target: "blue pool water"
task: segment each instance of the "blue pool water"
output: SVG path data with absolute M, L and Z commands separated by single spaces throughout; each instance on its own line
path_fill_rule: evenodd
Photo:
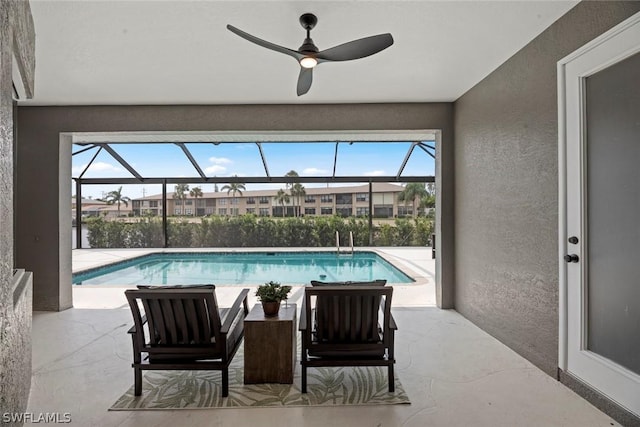
M 340 254 L 325 252 L 308 253 L 296 252 L 264 252 L 260 253 L 168 253 L 152 254 L 73 275 L 73 283 L 77 285 L 144 285 L 213 284 L 228 285 L 261 284 L 271 280 L 290 285 L 308 284 L 312 280 L 335 281 L 365 281 L 379 279 L 386 279 L 388 283 L 412 283 L 412 279 L 373 252 L 357 252 L 353 254 Z

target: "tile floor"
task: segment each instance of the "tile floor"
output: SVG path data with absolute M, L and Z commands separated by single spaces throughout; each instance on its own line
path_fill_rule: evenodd
M 411 405 L 321 408 L 270 408 L 123 412 L 107 412 L 110 405 L 132 384 L 131 343 L 126 331 L 132 320 L 121 288 L 74 287 L 74 308 L 63 312 L 40 312 L 33 316 L 33 375 L 28 412 L 71 412 L 72 425 L 109 427 L 114 426 L 331 426 L 614 426 L 618 424 L 590 404 L 452 310 L 440 310 L 434 305 L 433 263 L 426 249 L 394 248 L 380 251 L 419 279 L 416 285 L 394 287 L 394 313 L 399 329 L 396 336 L 397 373 L 412 401 Z M 221 304 L 229 303 L 237 292 L 237 288 L 217 288 Z M 291 300 L 300 299 L 301 292 L 299 287 Z

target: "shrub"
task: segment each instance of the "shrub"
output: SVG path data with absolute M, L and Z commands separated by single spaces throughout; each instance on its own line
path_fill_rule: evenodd
M 340 233 L 340 247 L 349 247 L 349 232 L 353 233 L 355 246 L 369 246 L 368 218 L 330 216 L 281 218 L 259 217 L 250 214 L 234 217 L 222 217 L 216 216 L 202 219 L 201 223 L 190 223 L 183 219 L 168 222 L 168 243 L 172 247 L 334 247 L 336 243 L 336 230 Z M 164 242 L 161 218 L 147 217 L 133 223 L 114 221 L 106 221 L 102 218 L 92 218 L 87 220 L 89 245 L 94 248 L 141 248 L 162 247 Z M 374 246 L 392 246 L 427 245 L 433 230 L 433 220 L 426 217 L 412 218 L 397 218 L 394 225 L 384 224 L 373 228 Z

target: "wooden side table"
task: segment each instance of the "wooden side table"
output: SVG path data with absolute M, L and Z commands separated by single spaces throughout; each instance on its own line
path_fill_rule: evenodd
M 296 361 L 297 320 L 296 304 L 289 303 L 286 308 L 282 302 L 278 316 L 265 317 L 261 304 L 255 304 L 244 320 L 244 384 L 263 383 L 275 383 L 292 384 Z

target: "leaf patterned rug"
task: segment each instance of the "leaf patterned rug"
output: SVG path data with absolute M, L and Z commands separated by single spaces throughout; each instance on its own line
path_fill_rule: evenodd
M 226 399 L 221 396 L 221 371 L 147 371 L 144 376 L 142 396 L 134 396 L 133 386 L 113 404 L 110 410 L 133 410 L 192 409 L 254 407 L 310 406 L 355 405 L 410 404 L 409 399 L 397 377 L 395 379 L 395 393 L 388 393 L 387 368 L 379 367 L 352 367 L 308 368 L 308 394 L 302 394 L 300 390 L 300 366 L 296 368 L 293 384 L 254 384 L 244 385 L 243 380 L 243 349 L 241 346 L 229 369 L 229 395 Z

